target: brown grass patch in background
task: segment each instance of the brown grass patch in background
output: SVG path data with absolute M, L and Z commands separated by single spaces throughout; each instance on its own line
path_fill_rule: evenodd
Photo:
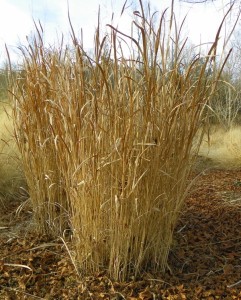
M 241 126 L 234 126 L 227 130 L 222 127 L 217 125 L 211 128 L 209 136 L 205 134 L 200 148 L 199 155 L 203 157 L 211 160 L 210 166 L 216 165 L 216 167 L 223 168 L 241 168 L 241 156 L 240 152 L 241 144 Z
M 20 154 L 17 147 L 14 137 L 13 132 L 12 109 L 10 103 L 2 101 L 0 104 L 0 195 L 1 201 L 0 206 L 4 205 L 4 201 L 16 198 L 19 194 L 20 188 L 25 186 L 24 181 L 25 183 L 24 176 L 21 166 Z

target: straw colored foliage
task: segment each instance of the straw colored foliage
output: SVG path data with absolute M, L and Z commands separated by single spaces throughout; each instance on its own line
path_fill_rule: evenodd
M 88 55 L 72 30 L 72 47 L 67 48 L 62 45 L 56 49 L 45 49 L 42 39 L 41 27 L 37 27 L 37 36 L 33 43 L 22 49 L 24 60 L 23 71 L 14 85 L 15 116 L 15 135 L 23 160 L 24 168 L 34 211 L 34 215 L 40 231 L 58 235 L 65 230 L 72 230 L 75 245 L 77 266 L 82 274 L 106 269 L 112 278 L 124 280 L 131 275 L 138 275 L 142 270 L 165 271 L 168 255 L 172 241 L 173 231 L 188 190 L 187 180 L 194 157 L 198 150 L 199 142 L 193 143 L 197 131 L 204 120 L 204 107 L 213 91 L 219 72 L 209 81 L 205 80 L 206 70 L 211 62 L 215 65 L 216 40 L 201 65 L 199 55 L 184 69 L 182 63 L 183 50 L 186 46 L 176 25 L 174 14 L 166 11 L 161 15 L 159 23 L 154 24 L 149 11 L 146 15 L 140 0 L 140 12 L 135 12 L 133 24 L 133 35 L 128 35 L 109 25 L 107 34 L 102 38 L 99 24 L 95 36 L 95 56 Z M 122 44 L 128 44 L 130 49 L 128 54 L 122 49 Z

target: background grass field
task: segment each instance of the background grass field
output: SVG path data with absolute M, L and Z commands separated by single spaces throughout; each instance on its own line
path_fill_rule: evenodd
M 2 203 L 4 206 L 4 201 L 8 201 L 17 197 L 19 197 L 20 189 L 26 187 L 25 182 L 25 177 L 22 168 L 22 164 L 16 142 L 14 138 L 13 129 L 12 110 L 11 106 L 8 101 L 4 100 L 0 104 L 0 195 Z

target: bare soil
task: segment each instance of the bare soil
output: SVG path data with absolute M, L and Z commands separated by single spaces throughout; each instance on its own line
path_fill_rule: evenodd
M 131 278 L 126 282 L 122 283 L 113 281 L 104 272 L 79 278 L 65 246 L 61 239 L 53 239 L 37 234 L 32 223 L 31 208 L 26 205 L 19 214 L 15 213 L 21 202 L 17 200 L 0 203 L 0 299 L 109 299 L 116 300 L 127 299 L 131 300 L 172 299 L 209 299 L 241 299 L 241 169 L 232 170 L 212 168 L 200 173 L 200 167 L 192 175 L 191 179 L 199 175 L 193 188 L 192 192 L 186 201 L 183 212 L 175 230 L 173 246 L 170 252 L 167 270 L 165 274 L 155 274 L 151 272 L 144 272 L 136 279 Z M 70 242 L 66 242 L 69 248 L 71 252 Z

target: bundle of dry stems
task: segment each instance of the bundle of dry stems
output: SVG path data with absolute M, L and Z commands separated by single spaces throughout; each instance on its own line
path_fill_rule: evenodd
M 23 70 L 20 77 L 12 83 L 14 110 L 15 136 L 20 150 L 36 223 L 39 231 L 50 234 L 61 234 L 66 228 L 71 228 L 76 251 L 76 260 L 81 272 L 86 273 L 106 269 L 112 278 L 125 281 L 130 275 L 136 276 L 143 270 L 164 271 L 166 266 L 174 229 L 188 191 L 188 180 L 193 160 L 200 144 L 195 139 L 197 131 L 205 120 L 204 109 L 212 94 L 221 71 L 222 66 L 207 80 L 207 69 L 211 63 L 215 65 L 215 53 L 218 39 L 218 35 L 205 59 L 195 56 L 188 65 L 183 65 L 186 40 L 181 40 L 181 29 L 177 28 L 173 8 L 162 13 L 159 23 L 155 23 L 149 10 L 147 14 L 140 0 L 140 12 L 135 12 L 132 35 L 124 34 L 112 25 L 108 25 L 108 33 L 101 39 L 100 21 L 95 36 L 95 54 L 91 56 L 84 51 L 82 40 L 78 41 L 72 28 L 72 46 L 66 47 L 62 45 L 57 48 L 46 48 L 43 43 L 41 26 L 36 26 L 36 39 L 21 51 L 24 58 Z M 123 43 L 130 48 L 128 55 L 123 49 Z

